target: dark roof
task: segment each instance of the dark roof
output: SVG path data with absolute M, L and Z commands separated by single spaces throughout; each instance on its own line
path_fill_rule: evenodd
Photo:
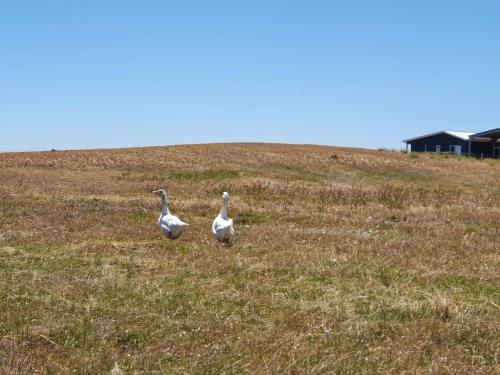
M 494 129 L 478 133 L 474 134 L 470 136 L 471 139 L 476 138 L 485 138 L 496 139 L 500 139 L 500 128 L 495 128 L 497 129 Z
M 468 140 L 470 135 L 471 136 L 475 133 L 467 132 L 457 131 L 441 130 L 443 131 L 439 131 L 432 133 L 416 137 L 404 140 L 402 141 L 406 143 L 407 143 L 424 138 L 430 137 L 433 136 L 440 134 L 446 134 L 462 140 Z

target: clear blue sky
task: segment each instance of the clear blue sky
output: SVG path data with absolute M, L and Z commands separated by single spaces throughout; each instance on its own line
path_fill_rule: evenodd
M 403 148 L 402 138 L 442 129 L 479 131 L 499 127 L 500 121 L 500 1 L 462 0 L 268 1 L 37 1 L 3 1 L 0 8 L 0 150 L 34 150 L 158 145 L 226 141 L 254 141 L 325 144 L 346 146 Z

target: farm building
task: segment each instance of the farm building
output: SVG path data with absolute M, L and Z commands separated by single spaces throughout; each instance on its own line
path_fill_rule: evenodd
M 441 131 L 408 139 L 404 140 L 406 144 L 406 151 L 419 152 L 452 153 L 458 156 L 464 154 L 470 156 L 500 158 L 500 128 L 477 133 L 450 131 Z

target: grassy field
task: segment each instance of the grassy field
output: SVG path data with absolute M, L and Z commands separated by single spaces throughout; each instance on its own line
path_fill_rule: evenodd
M 109 373 L 116 363 L 123 374 L 499 374 L 500 362 L 500 162 L 315 146 L 233 144 L 109 150 L 0 154 L 0 374 L 67 373 L 90 374 Z M 172 211 L 191 225 L 178 241 L 164 238 L 156 225 L 161 201 L 150 191 L 162 187 L 168 190 Z M 220 247 L 211 237 L 210 224 L 220 208 L 222 191 L 231 193 L 230 215 L 235 221 L 236 237 L 233 247 Z

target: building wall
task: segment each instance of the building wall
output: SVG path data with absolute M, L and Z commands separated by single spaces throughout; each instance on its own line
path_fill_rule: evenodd
M 436 145 L 441 145 L 441 152 L 449 152 L 451 145 L 458 145 L 462 146 L 462 153 L 468 153 L 468 141 L 464 141 L 458 138 L 443 133 L 432 136 L 415 140 L 408 143 L 411 144 L 411 151 L 414 152 L 436 152 Z

